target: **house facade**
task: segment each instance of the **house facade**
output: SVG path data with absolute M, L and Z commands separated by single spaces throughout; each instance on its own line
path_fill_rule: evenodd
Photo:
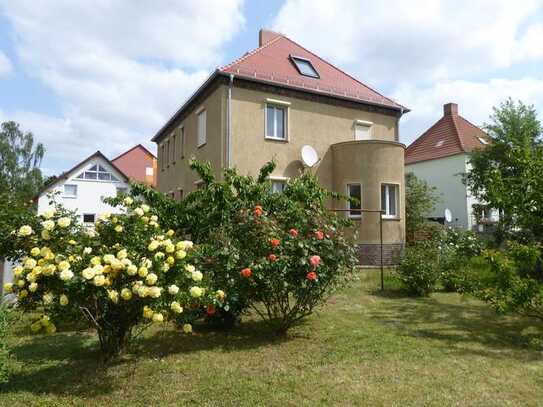
M 296 177 L 304 168 L 299 154 L 303 146 L 310 145 L 316 150 L 320 161 L 311 169 L 318 176 L 323 186 L 331 190 L 359 198 L 363 209 L 384 210 L 383 235 L 386 260 L 390 262 L 404 245 L 404 146 L 399 141 L 399 119 L 407 109 L 353 78 L 283 35 L 262 30 L 259 39 L 259 47 L 230 64 L 217 70 L 156 134 L 153 140 L 158 145 L 158 189 L 177 199 L 196 189 L 200 180 L 188 167 L 191 158 L 210 162 L 219 178 L 222 168 L 236 168 L 242 174 L 257 174 L 262 165 L 274 158 L 278 164 L 271 178 L 274 191 L 281 191 L 290 178 Z M 362 263 L 375 263 L 379 261 L 380 239 L 378 213 L 345 212 L 356 221 Z M 332 209 L 354 209 L 341 202 L 333 202 Z
M 156 188 L 157 159 L 155 155 L 142 145 L 138 144 L 110 161 L 112 164 L 126 175 L 130 180 L 146 184 Z
M 414 173 L 417 177 L 424 180 L 430 185 L 435 187 L 437 192 L 440 196 L 440 200 L 432 213 L 427 214 L 428 218 L 444 223 L 445 219 L 445 210 L 449 209 L 452 215 L 451 226 L 472 230 L 483 231 L 485 225 L 491 224 L 496 221 L 498 216 L 496 212 L 491 210 L 484 210 L 481 222 L 477 221 L 474 211 L 474 205 L 480 204 L 463 183 L 462 176 L 469 171 L 469 160 L 471 152 L 476 149 L 484 148 L 490 142 L 487 134 L 458 114 L 458 105 L 454 103 L 449 103 L 444 105 L 442 117 L 407 148 L 405 155 L 405 171 Z

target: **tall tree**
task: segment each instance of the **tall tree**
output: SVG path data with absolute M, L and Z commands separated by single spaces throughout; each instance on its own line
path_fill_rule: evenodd
M 474 196 L 491 207 L 499 210 L 501 216 L 497 235 L 500 239 L 514 232 L 522 232 L 525 238 L 543 241 L 543 162 L 542 127 L 534 107 L 510 99 L 493 109 L 490 123 L 484 127 L 492 141 L 487 148 L 474 151 L 470 158 L 471 169 L 465 176 L 465 181 Z
M 31 199 L 35 195 L 42 184 L 42 175 L 39 167 L 44 156 L 45 150 L 41 143 L 35 143 L 33 135 L 29 132 L 23 133 L 18 124 L 12 121 L 1 123 L 0 130 L 0 193 L 4 193 L 9 194 L 11 198 L 22 201 Z
M 436 188 L 430 185 L 425 181 L 418 178 L 411 172 L 405 175 L 406 224 L 406 232 L 408 241 L 414 239 L 415 232 L 424 224 L 426 218 L 434 209 L 440 199 L 437 194 Z

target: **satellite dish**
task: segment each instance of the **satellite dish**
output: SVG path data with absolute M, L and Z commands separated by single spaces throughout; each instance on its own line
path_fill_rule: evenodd
M 452 214 L 450 209 L 446 208 L 444 212 L 444 216 L 447 223 L 450 223 L 452 220 Z
M 316 151 L 312 146 L 308 145 L 304 145 L 301 149 L 301 159 L 305 167 L 313 167 L 319 160 L 318 155 Z

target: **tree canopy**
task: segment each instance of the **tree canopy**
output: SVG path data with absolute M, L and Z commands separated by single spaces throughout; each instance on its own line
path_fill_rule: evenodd
M 406 232 L 408 239 L 412 239 L 415 233 L 425 221 L 425 218 L 434 210 L 435 206 L 439 200 L 436 190 L 436 188 L 430 185 L 425 181 L 418 178 L 412 173 L 408 173 L 405 175 L 406 197 Z

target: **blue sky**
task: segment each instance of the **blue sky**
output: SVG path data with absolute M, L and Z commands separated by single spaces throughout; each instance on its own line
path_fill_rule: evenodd
M 539 0 L 506 1 L 502 0 L 457 1 L 433 0 L 406 1 L 312 0 L 259 1 L 221 0 L 143 2 L 130 0 L 81 2 L 17 0 L 0 0 L 0 121 L 15 120 L 45 144 L 47 153 L 42 167 L 47 174 L 59 173 L 98 149 L 111 157 L 140 142 L 154 148 L 149 141 L 153 134 L 198 86 L 215 67 L 227 63 L 257 46 L 258 30 L 263 26 L 282 32 L 364 82 L 412 109 L 401 121 L 401 141 L 407 144 L 439 118 L 444 102 L 458 102 L 462 115 L 479 125 L 487 121 L 492 107 L 510 96 L 533 104 L 543 112 L 543 2 Z

